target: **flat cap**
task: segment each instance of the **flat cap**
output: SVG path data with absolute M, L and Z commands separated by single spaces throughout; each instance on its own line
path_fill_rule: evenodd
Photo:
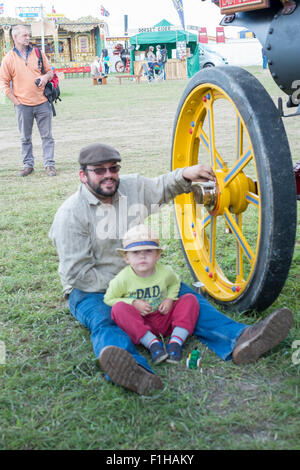
M 99 143 L 93 143 L 81 149 L 79 155 L 79 165 L 94 165 L 112 161 L 121 161 L 121 157 L 118 151 L 112 147 L 108 145 Z

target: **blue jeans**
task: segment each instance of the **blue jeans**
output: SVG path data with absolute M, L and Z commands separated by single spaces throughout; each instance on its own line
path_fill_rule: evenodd
M 117 346 L 128 351 L 140 365 L 151 372 L 153 372 L 149 366 L 145 358 L 139 354 L 129 336 L 115 324 L 111 318 L 111 308 L 103 302 L 104 293 L 89 293 L 81 291 L 77 289 L 73 289 L 69 297 L 69 307 L 72 314 L 80 323 L 90 330 L 94 352 L 97 358 L 98 358 L 102 349 L 107 346 Z M 202 295 L 198 294 L 185 284 L 181 283 L 180 296 L 187 293 L 193 293 L 198 299 L 200 306 L 200 313 L 198 321 L 195 328 L 194 333 L 198 339 L 216 353 L 222 360 L 227 360 L 231 359 L 232 350 L 237 339 L 247 326 L 236 322 L 222 314 L 209 303 Z
M 232 360 L 232 353 L 236 341 L 243 331 L 248 325 L 236 322 L 218 311 L 214 306 L 209 303 L 207 299 L 200 294 L 198 294 L 188 286 L 181 282 L 180 296 L 187 293 L 192 293 L 197 297 L 200 307 L 200 311 L 199 318 L 193 333 L 196 337 L 210 349 L 216 353 L 222 360 Z
M 165 67 L 165 63 L 161 62 L 159 62 L 159 65 L 161 69 L 161 73 L 164 81 L 165 79 L 166 81 Z

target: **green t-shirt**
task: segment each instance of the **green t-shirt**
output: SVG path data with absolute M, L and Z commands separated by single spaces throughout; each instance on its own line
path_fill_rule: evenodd
M 117 276 L 109 282 L 109 286 L 104 297 L 104 301 L 107 305 L 112 306 L 116 303 L 122 301 L 129 304 L 138 299 L 148 302 L 152 308 L 152 312 L 156 310 L 163 300 L 167 298 L 177 300 L 180 287 L 180 280 L 170 266 L 164 265 L 158 262 L 155 267 L 155 272 L 152 276 L 146 277 L 137 276 L 133 270 L 129 265 L 119 272 Z

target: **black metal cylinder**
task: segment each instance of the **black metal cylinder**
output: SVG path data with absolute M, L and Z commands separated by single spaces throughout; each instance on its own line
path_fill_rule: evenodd
M 297 7 L 292 14 L 286 15 L 282 15 L 282 3 L 274 0 L 269 8 L 240 13 L 236 13 L 235 18 L 229 24 L 222 20 L 221 25 L 240 26 L 244 26 L 254 33 L 261 43 L 268 60 L 268 64 L 272 77 L 281 90 L 290 95 L 299 87 L 296 81 L 300 81 L 300 64 L 299 55 L 300 33 L 300 0 L 295 0 Z
M 300 80 L 300 64 L 299 55 L 300 33 L 300 1 L 295 11 L 289 15 L 278 14 L 276 18 L 274 18 L 271 24 L 272 32 L 268 31 L 266 41 L 271 47 L 267 54 L 269 62 L 269 69 L 274 80 L 283 91 L 289 95 L 291 95 L 295 89 L 299 87 L 296 82 Z

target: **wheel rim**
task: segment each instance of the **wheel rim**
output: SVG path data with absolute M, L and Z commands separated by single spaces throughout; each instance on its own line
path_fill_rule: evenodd
M 196 278 L 204 284 L 207 292 L 214 298 L 222 302 L 231 302 L 238 298 L 246 289 L 252 277 L 258 256 L 261 225 L 261 209 L 259 183 L 253 147 L 245 123 L 234 102 L 226 92 L 216 85 L 205 83 L 194 88 L 189 94 L 182 105 L 174 135 L 172 162 L 173 169 L 201 163 L 209 164 L 215 172 L 217 183 L 215 190 L 203 188 L 206 195 L 213 194 L 213 204 L 200 204 L 197 186 L 192 193 L 179 195 L 175 200 L 175 215 L 184 250 Z M 230 125 L 230 131 L 226 132 L 226 146 L 223 150 L 224 136 L 224 125 Z
M 123 62 L 119 61 L 117 63 L 116 61 L 115 67 L 117 72 L 120 73 L 124 71 L 124 66 Z

